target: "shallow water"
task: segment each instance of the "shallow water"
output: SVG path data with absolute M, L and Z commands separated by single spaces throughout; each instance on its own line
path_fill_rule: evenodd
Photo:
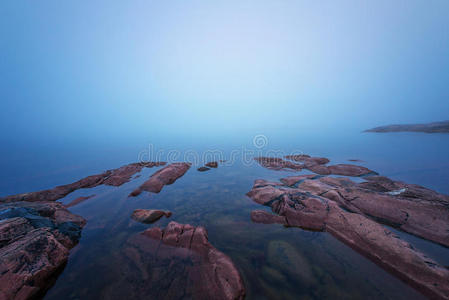
M 326 233 L 306 231 L 298 228 L 286 228 L 280 225 L 252 224 L 249 213 L 254 209 L 269 209 L 252 202 L 245 194 L 250 190 L 255 179 L 275 180 L 299 173 L 268 170 L 242 159 L 242 147 L 247 147 L 254 155 L 276 153 L 288 154 L 301 152 L 330 158 L 332 163 L 348 163 L 347 159 L 359 159 L 364 162 L 356 162 L 391 178 L 419 184 L 449 194 L 449 135 L 407 134 L 354 134 L 324 135 L 308 133 L 269 137 L 268 144 L 261 148 L 253 147 L 251 137 L 239 143 L 235 141 L 219 141 L 194 145 L 184 142 L 174 146 L 165 141 L 157 144 L 159 149 L 196 149 L 200 154 L 209 149 L 220 149 L 228 163 L 206 172 L 198 172 L 195 165 L 172 185 L 167 186 L 158 194 L 143 193 L 133 199 L 127 195 L 159 168 L 144 169 L 139 177 L 119 187 L 102 186 L 91 189 L 78 190 L 60 201 L 67 203 L 80 196 L 97 195 L 69 209 L 87 219 L 80 243 L 72 251 L 68 264 L 46 296 L 45 299 L 120 299 L 133 293 L 137 284 L 135 280 L 124 280 L 123 265 L 127 263 L 123 256 L 123 249 L 131 236 L 152 226 L 165 227 L 169 220 L 203 226 L 207 229 L 210 242 L 219 250 L 229 255 L 243 276 L 248 299 L 328 299 L 332 298 L 357 299 L 419 299 L 423 296 Z M 26 147 L 18 146 L 12 151 L 3 149 L 2 168 L 4 172 L 1 188 L 3 195 L 37 190 L 71 182 L 85 176 L 135 161 L 140 153 L 147 148 L 147 144 L 129 142 L 116 147 L 92 145 L 87 148 L 61 146 L 56 149 L 40 146 L 33 148 L 32 154 Z M 141 224 L 129 219 L 132 212 L 136 208 L 170 210 L 173 214 L 170 219 L 162 219 L 152 225 Z M 448 249 L 434 245 L 415 237 L 404 234 L 404 238 L 443 264 L 447 264 Z M 229 161 L 233 149 L 237 149 L 240 156 L 234 160 Z M 144 298 L 149 295 L 133 295 L 134 298 Z

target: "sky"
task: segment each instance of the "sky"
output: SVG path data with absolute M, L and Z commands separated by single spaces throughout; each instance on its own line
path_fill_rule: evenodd
M 5 0 L 0 2 L 0 137 L 2 141 L 73 139 L 108 139 L 126 136 L 142 137 L 149 135 L 198 137 L 299 130 L 360 130 L 392 123 L 413 123 L 449 120 L 449 0 L 311 1 L 264 0 L 250 1 L 138 1 L 35 1 Z

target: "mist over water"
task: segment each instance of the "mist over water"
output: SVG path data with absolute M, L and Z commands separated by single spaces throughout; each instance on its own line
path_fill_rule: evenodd
M 187 136 L 197 141 L 215 137 L 223 139 L 233 136 L 292 132 L 298 130 L 321 132 L 361 131 L 368 128 L 389 123 L 426 122 L 448 119 L 449 97 L 449 41 L 447 13 L 449 5 L 446 1 L 402 1 L 350 1 L 232 1 L 208 3 L 204 1 L 136 1 L 132 3 L 117 1 L 97 1 L 93 3 L 46 1 L 35 3 L 24 1 L 6 1 L 1 3 L 1 99 L 0 120 L 2 140 L 10 142 L 86 143 L 131 138 L 140 139 L 162 137 L 176 141 Z
M 46 295 L 46 299 L 75 299 L 122 298 L 137 292 L 135 282 L 145 283 L 137 269 L 123 273 L 120 267 L 130 267 L 121 255 L 125 242 L 150 226 L 131 221 L 130 216 L 135 209 L 161 209 L 173 212 L 171 219 L 162 219 L 151 226 L 164 228 L 170 221 L 206 227 L 211 244 L 230 257 L 237 267 L 244 281 L 248 299 L 321 299 L 326 298 L 377 299 L 420 299 L 418 292 L 326 232 L 312 232 L 298 228 L 254 223 L 249 216 L 254 209 L 270 210 L 245 196 L 257 178 L 276 181 L 295 172 L 268 170 L 256 163 L 253 157 L 304 154 L 329 158 L 332 164 L 352 163 L 364 166 L 392 179 L 417 184 L 449 195 L 449 134 L 403 133 L 364 133 L 365 129 L 387 124 L 435 122 L 449 119 L 449 0 L 354 1 L 236 1 L 94 1 L 7 1 L 0 3 L 0 196 L 44 190 L 137 161 L 191 162 L 192 166 L 186 174 L 157 194 L 145 193 L 131 199 L 128 195 L 160 168 L 145 169 L 121 187 L 101 186 L 78 190 L 58 201 L 66 204 L 81 196 L 95 196 L 69 209 L 87 220 L 80 242 L 72 251 L 67 265 Z M 402 238 L 442 265 L 447 265 L 448 249 L 398 230 Z M 218 167 L 203 173 L 195 170 L 210 161 L 219 161 Z M 119 292 L 112 283 L 124 279 Z

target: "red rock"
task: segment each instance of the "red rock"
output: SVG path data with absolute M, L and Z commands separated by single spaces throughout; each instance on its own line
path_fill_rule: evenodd
M 177 179 L 181 177 L 187 172 L 191 165 L 190 163 L 173 163 L 161 169 L 156 172 L 144 183 L 138 188 L 133 191 L 129 196 L 138 196 L 143 191 L 155 193 L 159 193 L 165 185 L 169 185 L 174 183 Z
M 30 201 L 55 201 L 64 197 L 76 190 L 83 188 L 92 188 L 103 184 L 117 186 L 121 185 L 130 180 L 130 179 L 135 173 L 140 172 L 143 167 L 151 167 L 163 165 L 166 163 L 164 162 L 149 162 L 147 163 L 135 163 L 120 167 L 121 168 L 106 171 L 100 174 L 92 175 L 70 184 L 58 186 L 52 189 L 35 192 L 13 195 L 1 198 L 0 197 L 0 202 Z
M 215 168 L 219 167 L 218 166 L 218 162 L 214 161 L 215 162 L 209 162 L 205 164 L 206 167 Z
M 211 169 L 207 167 L 200 167 L 196 170 L 200 172 L 208 171 Z
M 173 214 L 169 211 L 154 210 L 142 209 L 135 209 L 131 217 L 134 220 L 138 222 L 150 224 L 155 222 L 161 218 L 163 216 L 164 216 L 168 218 Z
M 134 174 L 139 173 L 144 167 L 149 168 L 153 167 L 162 166 L 166 164 L 165 162 L 148 162 L 146 163 L 134 163 L 127 165 L 121 167 L 112 171 L 111 175 L 105 179 L 104 183 L 105 185 L 120 186 L 127 182 L 129 182 L 131 178 Z
M 330 172 L 329 167 L 322 165 L 310 165 L 306 167 L 308 168 L 307 169 L 317 174 L 322 175 L 327 175 L 331 174 L 331 170 Z
M 238 271 L 229 257 L 215 248 L 209 243 L 206 230 L 202 227 L 196 227 L 170 222 L 165 229 L 151 228 L 130 238 L 126 244 L 123 253 L 124 259 L 132 263 L 120 264 L 122 277 L 117 278 L 117 286 L 132 285 L 121 290 L 127 291 L 125 295 L 118 295 L 116 290 L 112 291 L 115 297 L 136 298 L 143 295 L 150 299 L 243 299 L 245 294 L 243 283 Z M 106 293 L 105 298 L 109 297 Z
M 76 245 L 80 236 L 81 230 L 85 223 L 84 219 L 71 213 L 65 209 L 61 203 L 53 202 L 13 202 L 15 203 L 0 203 L 0 299 L 28 299 L 42 296 L 54 281 L 55 276 L 59 274 L 64 267 L 69 255 L 69 249 Z
M 360 176 L 370 174 L 376 174 L 375 172 L 367 168 L 360 166 L 348 164 L 336 164 L 338 165 L 333 165 L 328 167 L 329 171 L 334 175 L 353 176 Z
M 428 296 L 439 299 L 447 299 L 449 295 L 449 271 L 424 255 L 381 225 L 361 214 L 348 212 L 341 208 L 337 202 L 314 193 L 320 193 L 335 184 L 343 181 L 350 186 L 350 182 L 337 180 L 329 180 L 326 184 L 320 180 L 306 180 L 298 186 L 306 185 L 313 193 L 299 188 L 284 188 L 281 184 L 273 185 L 261 185 L 260 179 L 248 194 L 256 202 L 271 206 L 273 212 L 284 218 L 287 226 L 294 226 L 312 230 L 327 231 L 340 240 L 388 271 L 393 273 Z M 258 213 L 258 218 L 271 220 L 266 214 Z M 312 181 L 317 181 L 316 185 L 305 184 Z M 341 190 L 332 189 L 328 191 L 341 192 Z M 351 203 L 359 198 L 352 198 Z M 377 199 L 370 202 L 377 203 Z
M 82 196 L 75 199 L 69 203 L 64 206 L 67 208 L 69 208 L 77 205 L 95 196 L 96 195 L 92 195 L 88 196 Z

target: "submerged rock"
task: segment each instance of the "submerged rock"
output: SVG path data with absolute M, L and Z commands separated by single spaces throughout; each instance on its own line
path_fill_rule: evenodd
M 145 295 L 150 299 L 243 299 L 245 294 L 243 283 L 239 273 L 230 258 L 215 248 L 209 243 L 206 230 L 202 227 L 197 227 L 170 222 L 165 229 L 151 228 L 130 238 L 125 245 L 123 252 L 124 259 L 129 262 L 121 265 L 121 277 L 117 279 L 118 286 L 131 285 L 133 287 L 122 289 L 127 292 L 122 297 L 135 298 L 141 295 Z M 117 293 L 115 289 L 112 293 L 117 297 Z
M 181 177 L 187 172 L 191 165 L 190 163 L 172 163 L 154 173 L 151 177 L 138 188 L 133 191 L 129 196 L 133 197 L 140 195 L 144 191 L 155 193 L 159 193 L 165 185 L 169 185 L 174 183 L 177 179 Z
M 58 186 L 52 189 L 35 192 L 19 194 L 0 198 L 0 202 L 31 201 L 55 201 L 64 197 L 78 189 L 87 188 L 92 188 L 104 184 L 114 186 L 119 186 L 129 181 L 133 175 L 141 171 L 145 167 L 149 168 L 167 164 L 164 162 L 148 162 L 146 163 L 134 163 L 120 167 L 121 168 L 106 171 L 100 174 L 88 176 L 76 182 L 70 184 Z
M 362 189 L 357 187 L 357 184 L 346 178 L 332 178 L 325 177 L 312 180 L 307 178 L 295 188 L 284 186 L 283 184 L 257 180 L 253 188 L 247 195 L 256 202 L 270 207 L 280 218 L 269 217 L 267 213 L 258 212 L 254 219 L 268 222 L 274 222 L 311 230 L 326 231 L 388 271 L 393 273 L 427 295 L 435 298 L 444 299 L 449 298 L 449 271 L 432 260 L 395 235 L 387 229 L 363 214 L 370 209 L 370 214 L 377 212 L 389 217 L 406 221 L 411 217 L 428 215 L 424 222 L 435 222 L 436 227 L 428 223 L 426 227 L 432 227 L 439 232 L 446 230 L 447 238 L 447 222 L 443 222 L 444 214 L 448 217 L 447 208 L 443 213 L 435 211 L 430 211 L 430 207 L 423 206 L 414 208 L 408 216 L 402 212 L 404 208 L 411 208 L 412 202 L 407 205 L 404 199 L 391 199 L 399 196 L 383 195 L 371 191 L 364 195 Z M 447 198 L 427 192 L 429 197 L 434 199 L 433 204 L 439 203 L 436 200 L 445 202 Z M 426 190 L 421 188 L 416 188 L 416 195 L 426 195 Z M 391 201 L 402 204 L 401 208 L 395 206 Z M 438 231 L 436 226 L 443 226 L 443 230 Z M 390 201 L 384 200 L 378 197 L 388 197 Z M 407 219 L 401 219 L 401 216 L 407 216 Z M 430 231 L 426 234 L 430 238 Z
M 69 208 L 77 205 L 95 196 L 96 195 L 92 195 L 88 196 L 82 196 L 75 199 L 69 203 L 64 206 L 67 208 Z
M 134 220 L 138 222 L 150 224 L 155 222 L 161 218 L 163 216 L 164 216 L 168 218 L 173 214 L 169 211 L 156 210 L 140 209 L 135 209 L 131 217 Z
M 84 219 L 67 211 L 60 202 L 14 202 L 14 203 L 0 203 L 0 299 L 28 299 L 42 296 L 54 281 L 55 276 L 59 274 L 67 261 L 70 249 L 77 244 L 81 234 L 81 230 L 85 223 Z
M 266 212 L 267 211 L 259 210 L 255 210 L 251 211 L 251 220 L 256 223 L 268 224 L 272 224 L 276 223 L 280 224 L 287 225 L 287 223 L 285 217 Z

